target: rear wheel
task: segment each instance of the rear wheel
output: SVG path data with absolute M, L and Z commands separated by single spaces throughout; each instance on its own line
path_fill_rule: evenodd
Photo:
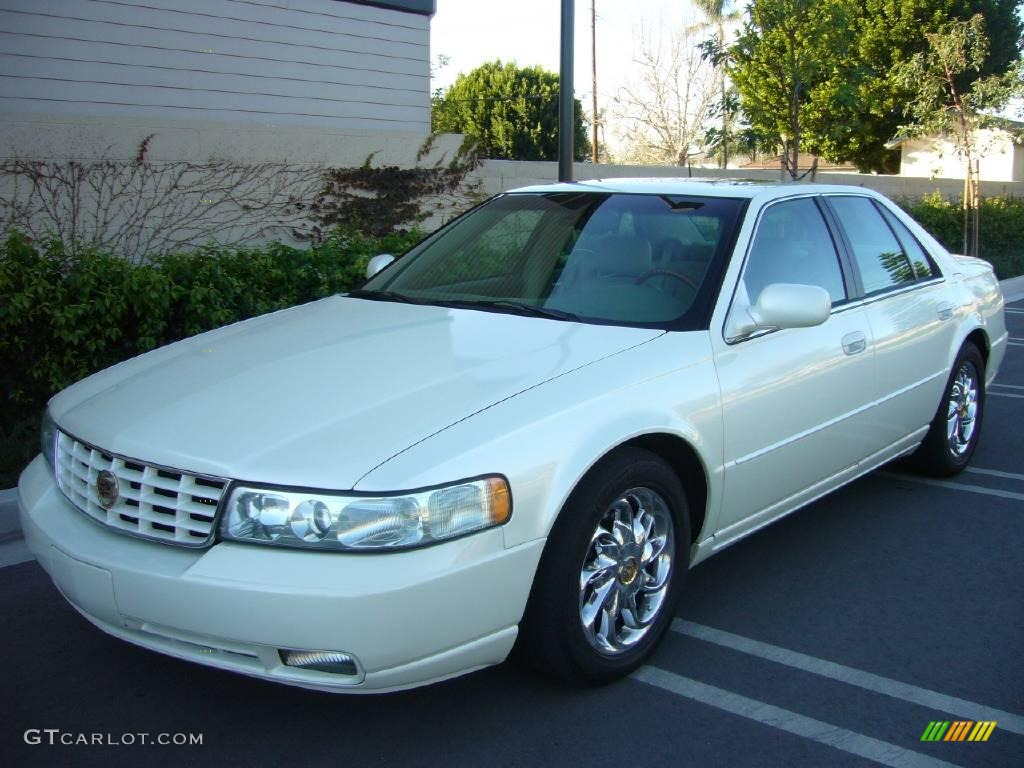
M 914 464 L 921 472 L 937 476 L 952 476 L 962 471 L 970 461 L 979 439 L 985 401 L 984 378 L 984 359 L 976 346 L 968 342 L 962 348 L 954 364 L 944 395 L 928 433 L 913 457 Z
M 679 478 L 659 456 L 640 449 L 620 449 L 599 462 L 583 480 L 567 502 L 547 542 L 521 628 L 519 654 L 541 671 L 574 683 L 600 683 L 623 676 L 639 666 L 667 629 L 689 564 L 690 537 L 685 496 Z

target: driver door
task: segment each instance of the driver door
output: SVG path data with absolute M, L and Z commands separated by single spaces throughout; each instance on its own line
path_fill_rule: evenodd
M 810 196 L 774 202 L 761 211 L 732 302 L 729 316 L 755 303 L 762 289 L 773 282 L 817 285 L 828 291 L 832 301 L 831 315 L 818 327 L 758 331 L 742 338 L 728 338 L 729 321 L 724 334 L 715 338 L 715 362 L 721 389 L 724 429 L 724 496 L 715 536 L 737 536 L 793 506 L 829 489 L 829 479 L 865 458 L 873 450 L 865 412 L 873 393 L 874 369 L 871 331 L 863 306 L 848 306 L 853 289 L 817 200 Z

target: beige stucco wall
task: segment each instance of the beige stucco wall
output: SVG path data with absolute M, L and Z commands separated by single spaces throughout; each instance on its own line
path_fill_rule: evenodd
M 14 226 L 37 238 L 53 233 L 100 244 L 104 248 L 134 260 L 211 241 L 227 245 L 279 240 L 300 246 L 304 240 L 292 238 L 295 231 L 308 229 L 309 220 L 292 202 L 311 200 L 322 186 L 322 167 L 359 167 L 369 160 L 374 165 L 414 166 L 426 136 L 420 133 L 376 132 L 337 128 L 212 123 L 144 118 L 97 117 L 0 113 L 0 162 L 6 170 L 0 177 L 0 229 Z M 72 177 L 71 161 L 89 178 L 78 186 L 82 194 L 73 200 L 66 184 L 45 182 L 37 186 L 15 160 L 29 160 L 28 173 L 44 172 L 51 177 Z M 451 136 L 435 140 L 433 151 L 420 162 L 429 164 L 454 157 L 463 137 Z M 471 201 L 450 206 L 445 200 L 445 213 L 432 219 L 426 226 L 437 226 Z M 135 166 L 142 142 L 149 136 L 144 166 Z M 142 204 L 122 206 L 125 193 Z
M 61 160 L 134 159 L 144 138 L 153 134 L 145 157 L 152 161 L 205 161 L 212 158 L 248 163 L 279 162 L 341 166 L 361 165 L 373 152 L 375 164 L 413 164 L 418 150 L 426 138 L 426 132 L 371 131 L 342 128 L 230 123 L 138 117 L 111 117 L 9 112 L 0 114 L 0 158 Z
M 963 161 L 957 154 L 954 143 L 948 139 L 928 138 L 907 140 L 902 146 L 901 175 L 926 178 L 935 177 L 963 179 L 965 174 Z M 977 144 L 980 168 L 980 179 L 988 181 L 1024 181 L 1024 147 L 1014 144 L 1006 132 L 999 130 L 978 131 Z

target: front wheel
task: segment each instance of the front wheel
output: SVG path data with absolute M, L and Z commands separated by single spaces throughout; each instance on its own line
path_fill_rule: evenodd
M 603 459 L 589 472 L 567 502 L 547 542 L 521 628 L 519 652 L 539 670 L 573 683 L 600 683 L 624 676 L 641 664 L 667 629 L 689 564 L 690 535 L 685 495 L 677 475 L 661 458 L 647 451 L 630 448 L 618 450 Z
M 922 472 L 937 476 L 952 476 L 962 471 L 970 461 L 979 439 L 985 402 L 984 377 L 984 360 L 978 348 L 972 343 L 965 343 L 955 362 L 941 402 L 927 435 L 913 457 L 914 463 Z

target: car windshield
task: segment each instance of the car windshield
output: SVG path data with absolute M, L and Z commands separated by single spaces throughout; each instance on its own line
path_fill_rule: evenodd
M 587 192 L 555 192 L 551 193 L 511 193 L 494 198 L 436 233 L 350 295 L 366 298 L 458 307 L 597 323 L 666 327 L 688 318 L 697 324 L 710 306 L 743 201 L 738 199 L 648 194 L 622 194 Z

